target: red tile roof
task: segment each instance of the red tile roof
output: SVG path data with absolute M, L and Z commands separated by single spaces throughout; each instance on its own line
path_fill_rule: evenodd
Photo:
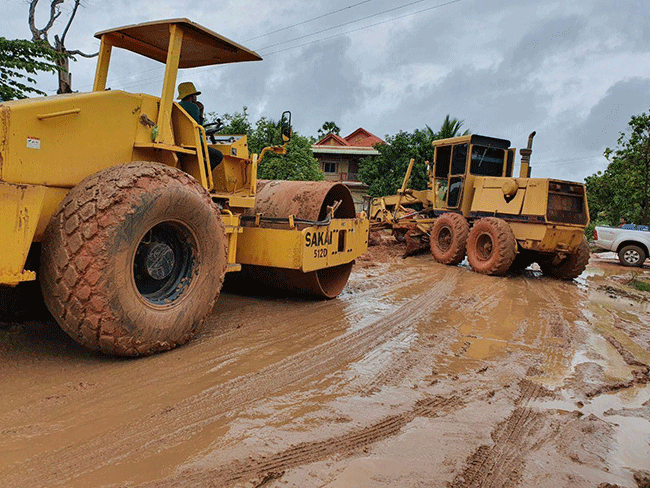
M 343 138 L 334 134 L 329 134 L 315 144 L 318 146 L 342 146 L 363 147 L 372 148 L 377 143 L 383 143 L 383 140 L 362 128 L 359 128 L 346 137 Z
M 335 134 L 329 134 L 315 144 L 317 145 L 343 146 L 349 146 L 350 144 L 346 140 Z
M 370 133 L 362 128 L 358 128 L 358 129 L 346 137 L 345 136 L 345 140 L 348 141 L 349 145 L 360 147 L 373 147 L 377 143 L 383 143 L 384 141 L 378 137 Z

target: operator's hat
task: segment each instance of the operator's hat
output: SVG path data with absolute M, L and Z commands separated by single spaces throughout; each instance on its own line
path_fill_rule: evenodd
M 178 85 L 178 99 L 181 100 L 188 96 L 193 95 L 199 95 L 202 93 L 197 90 L 192 82 L 183 82 Z

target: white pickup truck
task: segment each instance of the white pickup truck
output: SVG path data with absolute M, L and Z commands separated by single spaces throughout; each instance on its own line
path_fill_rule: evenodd
M 620 228 L 615 227 L 597 226 L 594 231 L 594 244 L 599 248 L 617 252 L 621 265 L 632 267 L 634 266 L 641 267 L 646 259 L 650 256 L 650 232 L 647 226 L 636 226 L 632 224 L 626 224 Z

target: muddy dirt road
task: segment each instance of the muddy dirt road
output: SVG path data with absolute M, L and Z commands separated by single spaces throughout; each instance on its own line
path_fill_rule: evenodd
M 580 487 L 650 487 L 650 295 L 630 289 L 623 282 L 630 271 L 610 260 L 593 257 L 585 274 L 572 284 L 549 280 L 532 270 L 512 279 L 481 276 L 466 268 L 437 265 L 426 255 L 401 259 L 393 248 L 371 248 L 372 257 L 359 262 L 344 293 L 333 301 L 313 301 L 222 294 L 204 332 L 190 344 L 167 353 L 138 360 L 114 359 L 84 351 L 51 324 L 2 324 L 0 335 L 0 487 L 74 486 L 253 487 Z

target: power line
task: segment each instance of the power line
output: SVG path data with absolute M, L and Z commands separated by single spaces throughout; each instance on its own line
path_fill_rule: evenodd
M 291 25 L 242 41 L 244 43 L 290 29 L 291 28 L 324 18 L 331 15 L 350 9 L 360 5 L 372 2 L 373 0 L 363 0 L 363 1 L 350 5 L 304 21 Z M 132 78 L 128 76 L 110 80 L 113 83 Z M 155 71 L 161 70 L 161 68 L 154 68 L 139 73 L 139 75 Z M 142 83 L 139 81 L 124 84 L 122 87 L 133 86 Z M 93 86 L 92 84 L 83 86 L 80 88 L 87 88 Z M 56 92 L 56 88 L 50 92 L 52 92 L 52 93 Z M 418 0 L 423 1 L 425 0 Z
M 565 162 L 585 159 L 585 156 L 580 156 L 580 157 L 568 159 L 566 158 L 560 158 L 543 160 L 540 162 L 546 163 Z M 588 157 L 588 159 L 599 157 L 600 156 L 593 155 L 595 156 Z
M 542 161 L 538 163 L 531 161 L 531 165 L 533 168 L 538 167 L 544 167 L 564 165 L 573 165 L 577 163 L 592 161 L 597 162 L 595 161 L 601 160 L 601 156 L 592 156 L 594 157 L 577 158 L 573 159 L 554 162 L 548 163 Z
M 317 20 L 321 19 L 334 14 L 353 8 L 357 6 L 371 2 L 372 0 L 365 0 L 342 8 L 307 20 L 291 25 L 282 28 L 248 39 L 242 42 L 247 42 L 271 35 L 280 32 Z
M 343 11 L 374 1 L 375 0 L 363 0 L 363 1 L 329 12 L 325 14 L 278 29 L 240 42 L 244 43 L 264 37 L 296 27 L 313 21 L 318 20 Z M 138 73 L 143 74 L 154 71 L 158 71 L 162 68 L 154 68 Z M 114 83 L 131 77 L 127 77 L 122 77 L 117 79 L 111 80 Z M 92 84 L 83 86 L 80 88 L 87 88 L 93 86 Z M 121 86 L 129 86 L 135 84 L 132 82 Z M 56 89 L 48 90 L 53 93 L 56 92 Z
M 356 32 L 411 16 L 454 4 L 462 0 L 452 0 L 400 16 L 390 18 L 379 22 L 340 33 L 298 45 L 290 47 L 269 53 L 264 54 L 264 56 L 272 55 L 324 41 Z M 414 5 L 427 0 L 417 0 L 407 4 L 382 11 L 378 13 L 326 29 L 267 47 L 268 48 L 283 44 L 297 40 L 348 25 L 387 13 Z M 160 82 L 164 78 L 158 78 L 153 80 L 133 81 L 123 84 L 122 87 L 135 86 L 141 85 L 148 86 L 156 82 Z M 155 68 L 142 72 L 141 74 L 157 70 L 162 68 Z M 115 80 L 110 80 L 114 83 L 120 80 L 126 79 L 129 77 L 122 77 Z M 365 3 L 373 0 L 367 0 L 359 3 Z M 355 4 L 349 7 L 352 7 L 359 4 Z
M 357 23 L 375 17 L 411 6 L 421 3 L 428 0 L 416 0 L 409 3 L 396 7 L 395 7 L 357 19 L 340 24 L 324 29 L 291 39 L 260 48 L 259 50 L 269 49 L 280 45 L 285 44 L 323 33 L 342 27 Z M 456 3 L 455 1 L 448 3 Z
M 462 0 L 452 0 L 447 2 L 423 9 L 379 22 L 341 33 L 330 36 L 287 48 L 264 54 L 264 56 L 269 56 L 275 54 L 302 47 L 331 39 L 380 25 L 391 22 L 414 15 L 460 2 Z M 421 0 L 413 3 L 420 3 Z M 346 24 L 343 24 L 336 27 L 339 27 Z

